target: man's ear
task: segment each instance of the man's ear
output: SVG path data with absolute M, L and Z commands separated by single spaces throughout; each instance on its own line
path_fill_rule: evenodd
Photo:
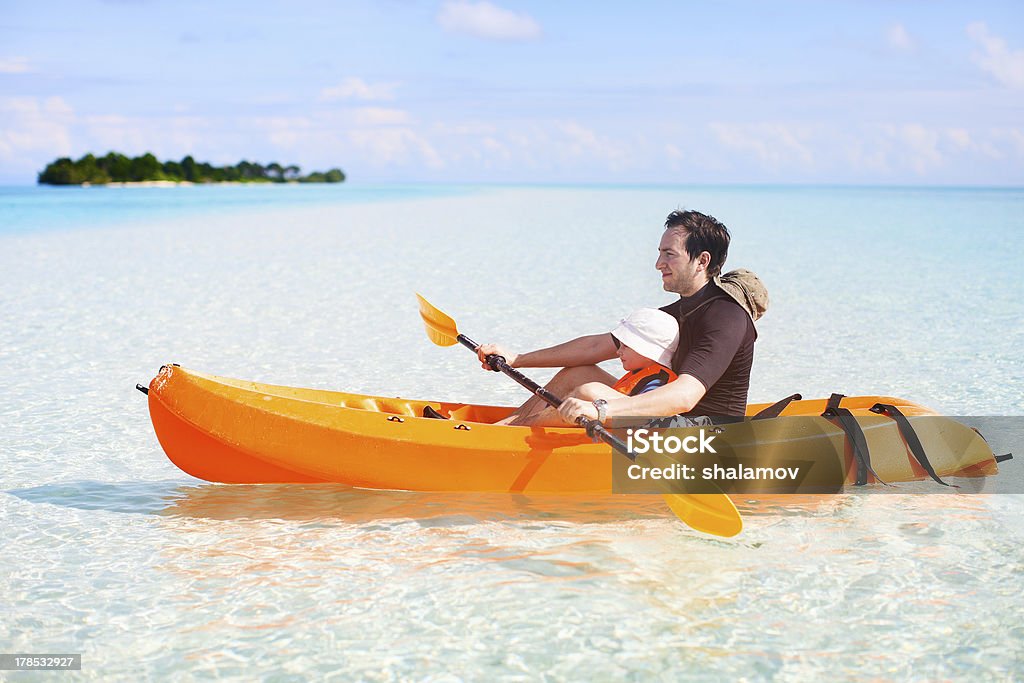
M 711 257 L 710 253 L 706 251 L 702 251 L 698 257 L 698 263 L 702 270 L 707 270 L 710 263 Z

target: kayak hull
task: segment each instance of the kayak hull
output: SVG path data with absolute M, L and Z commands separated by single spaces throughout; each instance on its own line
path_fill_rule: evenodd
M 593 443 L 579 427 L 513 427 L 491 424 L 510 414 L 514 408 L 391 398 L 264 384 L 219 377 L 168 365 L 151 381 L 148 392 L 149 408 L 156 435 L 168 458 L 186 473 L 207 481 L 225 483 L 339 483 L 362 488 L 387 490 L 605 494 L 615 490 L 612 463 L 624 458 L 602 443 Z M 843 402 L 864 426 L 874 470 L 884 482 L 908 481 L 926 478 L 926 472 L 910 455 L 891 419 L 867 411 L 877 402 L 897 405 L 911 420 L 927 418 L 942 420 L 938 429 L 930 428 L 919 435 L 939 476 L 984 476 L 998 471 L 990 449 L 973 430 L 918 405 L 890 396 L 847 397 Z M 791 402 L 782 416 L 814 416 L 795 432 L 786 420 L 758 420 L 727 426 L 721 440 L 745 443 L 737 451 L 768 466 L 797 459 L 831 459 L 849 484 L 855 480 L 856 466 L 841 429 L 820 416 L 826 405 L 825 399 Z M 421 417 L 427 404 L 452 418 L 445 421 Z M 766 406 L 753 404 L 747 409 L 751 415 Z

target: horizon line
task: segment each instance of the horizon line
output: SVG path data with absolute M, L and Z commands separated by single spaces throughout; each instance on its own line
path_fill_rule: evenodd
M 716 188 L 769 188 L 792 189 L 800 188 L 841 189 L 930 189 L 971 190 L 979 189 L 998 190 L 1024 190 L 1024 184 L 910 183 L 870 183 L 786 181 L 684 182 L 658 182 L 626 181 L 617 182 L 597 181 L 525 181 L 509 180 L 505 181 L 489 180 L 411 180 L 407 179 L 360 181 L 348 177 L 344 183 L 334 184 L 340 191 L 346 187 L 371 187 L 407 185 L 483 187 L 586 188 L 631 189 Z M 0 182 L 0 188 L 48 188 L 56 190 L 83 187 L 80 185 L 52 186 L 35 182 Z M 274 187 L 281 185 L 302 185 L 297 183 L 235 183 L 242 185 L 266 186 Z M 194 183 L 186 186 L 223 185 L 227 183 Z M 88 189 L 105 187 L 101 184 L 93 184 Z

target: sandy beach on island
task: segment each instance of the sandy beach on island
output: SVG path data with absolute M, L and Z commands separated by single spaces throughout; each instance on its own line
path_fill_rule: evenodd
M 83 182 L 80 187 L 96 187 L 119 188 L 143 187 L 150 188 L 157 187 L 161 188 L 176 187 L 207 186 L 220 185 L 224 186 L 257 185 L 298 184 L 298 181 L 285 181 L 281 183 L 267 180 L 243 181 L 228 181 L 195 183 L 191 181 L 152 180 L 154 181 L 122 182 L 98 183 Z
M 155 180 L 153 181 L 123 182 L 97 183 L 93 183 L 87 182 L 81 183 L 81 187 L 103 187 L 114 188 L 137 187 L 167 187 L 192 186 L 196 184 L 189 181 L 165 181 Z
M 81 183 L 80 187 L 132 188 L 163 188 L 205 186 L 264 186 L 287 185 L 300 185 L 305 184 L 295 180 L 287 180 L 280 182 L 269 180 L 235 181 L 214 181 L 197 183 L 190 181 L 151 180 L 153 181 L 94 183 L 87 182 Z M 314 183 L 318 185 L 338 185 L 335 183 Z

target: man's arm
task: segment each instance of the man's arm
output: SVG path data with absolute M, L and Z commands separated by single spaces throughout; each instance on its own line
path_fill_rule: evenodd
M 516 355 L 497 344 L 483 344 L 478 349 L 478 356 L 484 368 L 489 369 L 484 361 L 487 355 L 496 353 L 505 357 L 511 367 L 572 367 L 586 365 L 592 365 L 616 357 L 616 350 L 609 332 L 577 338 L 551 347 Z
M 706 392 L 704 385 L 694 377 L 685 374 L 668 384 L 635 396 L 625 396 L 607 386 L 589 384 L 582 386 L 583 397 L 570 397 L 563 402 L 558 412 L 566 423 L 573 424 L 576 418 L 581 415 L 592 419 L 598 419 L 597 409 L 591 401 L 595 398 L 603 398 L 606 402 L 606 420 L 610 427 L 621 426 L 615 423 L 615 418 L 645 417 L 649 418 L 667 416 L 690 411 L 697 405 Z

